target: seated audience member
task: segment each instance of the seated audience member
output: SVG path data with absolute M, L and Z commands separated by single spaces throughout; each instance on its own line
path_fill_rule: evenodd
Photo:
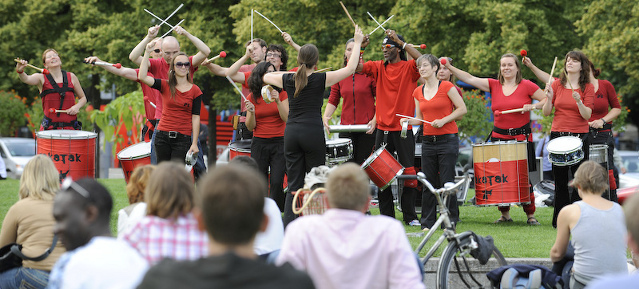
M 281 251 L 275 264 L 290 262 L 295 268 L 307 271 L 319 289 L 336 288 L 426 288 L 422 282 L 421 274 L 402 225 L 398 220 L 385 216 L 365 216 L 370 200 L 369 189 L 369 179 L 359 166 L 353 163 L 346 163 L 335 168 L 329 175 L 326 186 L 329 209 L 322 215 L 304 216 L 290 223 L 286 229 Z
M 550 252 L 550 257 L 553 262 L 560 262 L 565 256 L 570 241 L 574 249 L 574 262 L 572 267 L 569 288 L 575 289 L 584 288 L 592 279 L 608 274 L 627 272 L 626 247 L 624 240 L 626 229 L 622 208 L 616 203 L 606 200 L 601 196 L 608 186 L 607 182 L 608 173 L 602 166 L 593 161 L 586 161 L 578 168 L 571 185 L 576 187 L 582 200 L 562 208 L 558 216 L 556 241 Z
M 29 257 L 37 257 L 51 247 L 55 222 L 52 215 L 53 207 L 53 201 L 55 194 L 59 189 L 59 173 L 51 159 L 47 156 L 41 154 L 34 157 L 27 163 L 21 177 L 18 195 L 20 200 L 10 207 L 3 221 L 0 234 L 0 247 L 13 243 L 22 244 L 22 253 Z M 58 242 L 51 254 L 41 261 L 23 261 L 23 266 L 11 269 L 0 273 L 0 288 L 4 289 L 17 288 L 45 288 L 49 277 L 49 272 L 57 260 L 65 251 L 62 244 Z
M 123 233 L 129 230 L 141 220 L 146 214 L 147 205 L 144 201 L 144 193 L 149 177 L 156 167 L 153 165 L 137 166 L 133 171 L 126 186 L 127 195 L 130 205 L 118 211 L 118 238 L 121 238 Z
M 199 181 L 194 213 L 200 229 L 209 234 L 209 256 L 195 261 L 178 261 L 165 259 L 149 270 L 141 284 L 139 289 L 186 288 L 232 288 L 236 289 L 249 288 L 314 288 L 312 281 L 305 273 L 296 270 L 287 264 L 281 267 L 267 264 L 257 259 L 252 246 L 257 232 L 265 229 L 269 220 L 263 211 L 265 195 L 268 187 L 262 175 L 253 170 L 239 165 L 217 166 Z
M 284 230 L 281 213 L 278 206 L 274 200 L 265 196 L 264 210 L 264 214 L 268 216 L 269 220 L 268 225 L 265 231 L 257 233 L 254 244 L 254 250 L 255 254 L 267 257 L 266 254 L 267 254 L 280 249 L 283 240 Z M 228 163 L 231 165 L 240 164 L 253 169 L 259 172 L 259 168 L 257 162 L 252 158 L 248 156 L 237 156 Z
M 185 170 L 184 165 L 173 162 L 164 162 L 159 164 L 150 177 L 145 192 L 145 201 L 147 205 L 147 215 L 128 231 L 124 232 L 122 239 L 126 241 L 139 252 L 152 266 L 164 258 L 170 258 L 178 260 L 194 260 L 206 256 L 208 251 L 206 234 L 200 231 L 192 212 L 194 201 L 194 186 L 191 175 Z
M 639 194 L 635 194 L 624 203 L 624 211 L 627 230 L 627 236 L 626 240 L 630 250 L 632 252 L 633 256 L 639 254 Z M 630 289 L 639 288 L 639 274 L 635 273 L 630 275 L 623 273 L 622 274 L 609 276 L 594 281 L 587 286 L 587 288 L 598 289 L 607 289 L 611 288 L 620 289 Z
M 148 263 L 130 245 L 111 236 L 110 223 L 110 218 L 113 202 L 108 190 L 94 179 L 84 178 L 75 182 L 63 183 L 63 189 L 56 194 L 53 211 L 53 216 L 56 221 L 54 231 L 59 237 L 67 251 L 56 263 L 52 270 L 47 288 L 54 289 L 97 288 L 116 288 L 121 289 L 134 288 L 138 285 L 148 268 Z

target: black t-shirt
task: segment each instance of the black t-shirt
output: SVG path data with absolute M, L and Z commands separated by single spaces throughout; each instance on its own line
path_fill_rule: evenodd
M 314 73 L 308 76 L 308 80 L 307 84 L 302 90 L 298 96 L 294 98 L 295 90 L 295 85 L 294 74 L 290 73 L 282 75 L 284 90 L 288 93 L 289 109 L 289 115 L 287 124 L 300 123 L 323 126 L 321 110 L 323 105 L 323 100 L 326 81 L 326 73 Z
M 280 267 L 268 264 L 256 259 L 250 259 L 242 258 L 232 253 L 227 253 L 220 256 L 214 256 L 192 261 L 177 261 L 169 259 L 165 259 L 150 269 L 137 289 L 161 289 L 188 288 L 192 289 L 207 288 L 262 289 L 297 288 L 302 289 L 315 288 L 309 276 L 305 273 L 297 270 L 287 263 Z

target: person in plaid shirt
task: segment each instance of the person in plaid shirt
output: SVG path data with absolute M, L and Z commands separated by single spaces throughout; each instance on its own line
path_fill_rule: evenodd
M 136 225 L 130 230 L 125 232 L 122 239 L 130 243 L 152 266 L 165 258 L 180 260 L 193 260 L 198 259 L 208 254 L 208 238 L 206 234 L 198 230 L 197 222 L 192 213 L 194 201 L 194 186 L 191 176 L 186 171 L 183 166 L 173 162 L 165 162 L 160 164 L 151 175 L 145 191 L 145 201 L 147 205 L 147 215 Z

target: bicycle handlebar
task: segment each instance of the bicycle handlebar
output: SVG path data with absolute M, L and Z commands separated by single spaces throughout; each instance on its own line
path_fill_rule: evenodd
M 414 175 L 398 175 L 397 178 L 399 180 L 411 180 L 416 179 L 422 183 L 425 186 L 432 192 L 437 194 L 444 193 L 448 193 L 453 191 L 457 189 L 463 185 L 467 181 L 467 177 L 465 177 L 457 183 L 448 182 L 444 184 L 444 188 L 435 189 L 426 178 L 422 171 Z

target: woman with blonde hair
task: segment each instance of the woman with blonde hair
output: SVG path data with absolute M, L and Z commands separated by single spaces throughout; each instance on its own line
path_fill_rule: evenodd
M 194 260 L 208 255 L 208 238 L 206 234 L 198 229 L 197 222 L 192 213 L 194 202 L 194 186 L 191 175 L 186 172 L 183 165 L 173 162 L 163 162 L 151 174 L 144 192 L 144 200 L 147 205 L 146 216 L 129 230 L 124 232 L 122 239 L 128 241 L 132 247 L 136 248 L 151 266 L 157 263 L 164 258 L 171 258 L 177 260 Z
M 14 242 L 22 245 L 21 253 L 32 258 L 38 256 L 50 248 L 53 241 L 53 231 L 55 223 L 53 216 L 53 201 L 55 194 L 60 188 L 59 174 L 51 159 L 45 155 L 36 155 L 26 165 L 20 180 L 19 195 L 19 200 L 10 208 L 5 216 L 0 233 L 0 247 Z M 0 273 L 0 288 L 46 288 L 48 281 L 49 273 L 56 261 L 65 251 L 64 247 L 56 244 L 55 248 L 44 260 L 38 261 L 23 260 L 23 266 Z
M 137 166 L 132 173 L 126 187 L 127 194 L 130 205 L 118 211 L 118 237 L 124 232 L 131 229 L 136 224 L 146 215 L 147 204 L 144 201 L 144 192 L 148 183 L 150 176 L 155 169 L 154 165 Z

